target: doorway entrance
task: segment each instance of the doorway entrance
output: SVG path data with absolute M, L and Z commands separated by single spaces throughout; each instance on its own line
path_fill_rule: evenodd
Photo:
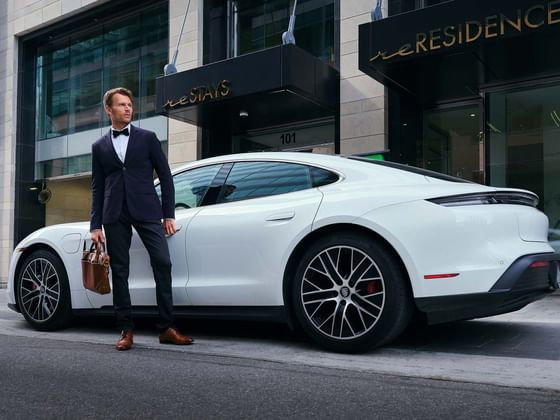
M 419 147 L 422 158 L 422 164 L 424 168 L 483 184 L 485 179 L 484 137 L 481 133 L 481 115 L 479 103 L 471 103 L 458 106 L 425 110 L 423 114 L 423 134 Z
M 537 87 L 515 87 L 487 94 L 487 137 L 489 141 L 489 184 L 495 186 L 527 189 L 539 195 L 539 208 L 548 216 L 550 225 L 549 234 L 549 241 L 556 251 L 560 251 L 560 101 L 560 84 L 555 84 Z

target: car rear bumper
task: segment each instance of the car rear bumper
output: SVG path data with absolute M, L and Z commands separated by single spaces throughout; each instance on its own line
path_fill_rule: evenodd
M 503 274 L 488 292 L 471 294 L 417 298 L 415 301 L 418 309 L 426 314 L 430 324 L 491 316 L 514 311 L 520 309 L 528 304 L 544 297 L 558 289 L 560 280 L 560 254 L 553 253 L 523 256 L 515 261 Z

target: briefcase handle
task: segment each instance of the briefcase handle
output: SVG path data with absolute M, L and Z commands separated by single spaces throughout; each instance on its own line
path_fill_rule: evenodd
M 96 254 L 99 254 L 101 252 L 105 253 L 105 243 L 101 242 L 101 247 L 99 247 L 97 242 L 92 241 L 91 245 L 89 249 L 89 252 L 93 252 L 95 248 L 95 250 Z M 86 250 L 86 244 L 87 240 L 84 240 L 83 249 L 84 253 Z

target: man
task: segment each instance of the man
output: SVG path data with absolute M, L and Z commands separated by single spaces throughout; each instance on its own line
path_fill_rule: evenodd
M 117 325 L 122 332 L 116 346 L 116 350 L 129 350 L 133 343 L 133 324 L 128 283 L 132 229 L 134 227 L 148 252 L 156 286 L 156 295 L 159 316 L 157 326 L 161 332 L 159 337 L 160 343 L 186 345 L 193 343 L 193 339 L 182 334 L 173 326 L 171 264 L 168 246 L 164 234 L 173 235 L 176 231 L 174 216 L 175 199 L 173 181 L 168 163 L 155 134 L 131 125 L 133 111 L 131 90 L 120 87 L 106 91 L 103 99 L 105 110 L 111 121 L 111 130 L 92 145 L 92 204 L 90 230 L 92 241 L 105 243 L 104 228 L 112 273 L 113 287 L 113 300 Z M 159 178 L 161 187 L 161 203 L 158 198 L 153 183 L 154 169 Z

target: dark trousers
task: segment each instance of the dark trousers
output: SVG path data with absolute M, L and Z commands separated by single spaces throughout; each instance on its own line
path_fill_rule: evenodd
M 113 301 L 116 317 L 116 323 L 119 330 L 133 329 L 134 325 L 131 310 L 131 303 L 128 280 L 129 276 L 130 255 L 129 253 L 132 235 L 132 227 L 134 227 L 148 252 L 156 286 L 156 296 L 159 316 L 157 324 L 158 329 L 162 331 L 172 325 L 173 321 L 172 308 L 173 308 L 172 291 L 171 264 L 168 246 L 164 233 L 162 224 L 158 221 L 150 222 L 139 222 L 132 219 L 125 207 L 118 222 L 104 225 L 107 244 L 107 251 L 110 257 L 110 264 L 112 272 L 113 290 Z

